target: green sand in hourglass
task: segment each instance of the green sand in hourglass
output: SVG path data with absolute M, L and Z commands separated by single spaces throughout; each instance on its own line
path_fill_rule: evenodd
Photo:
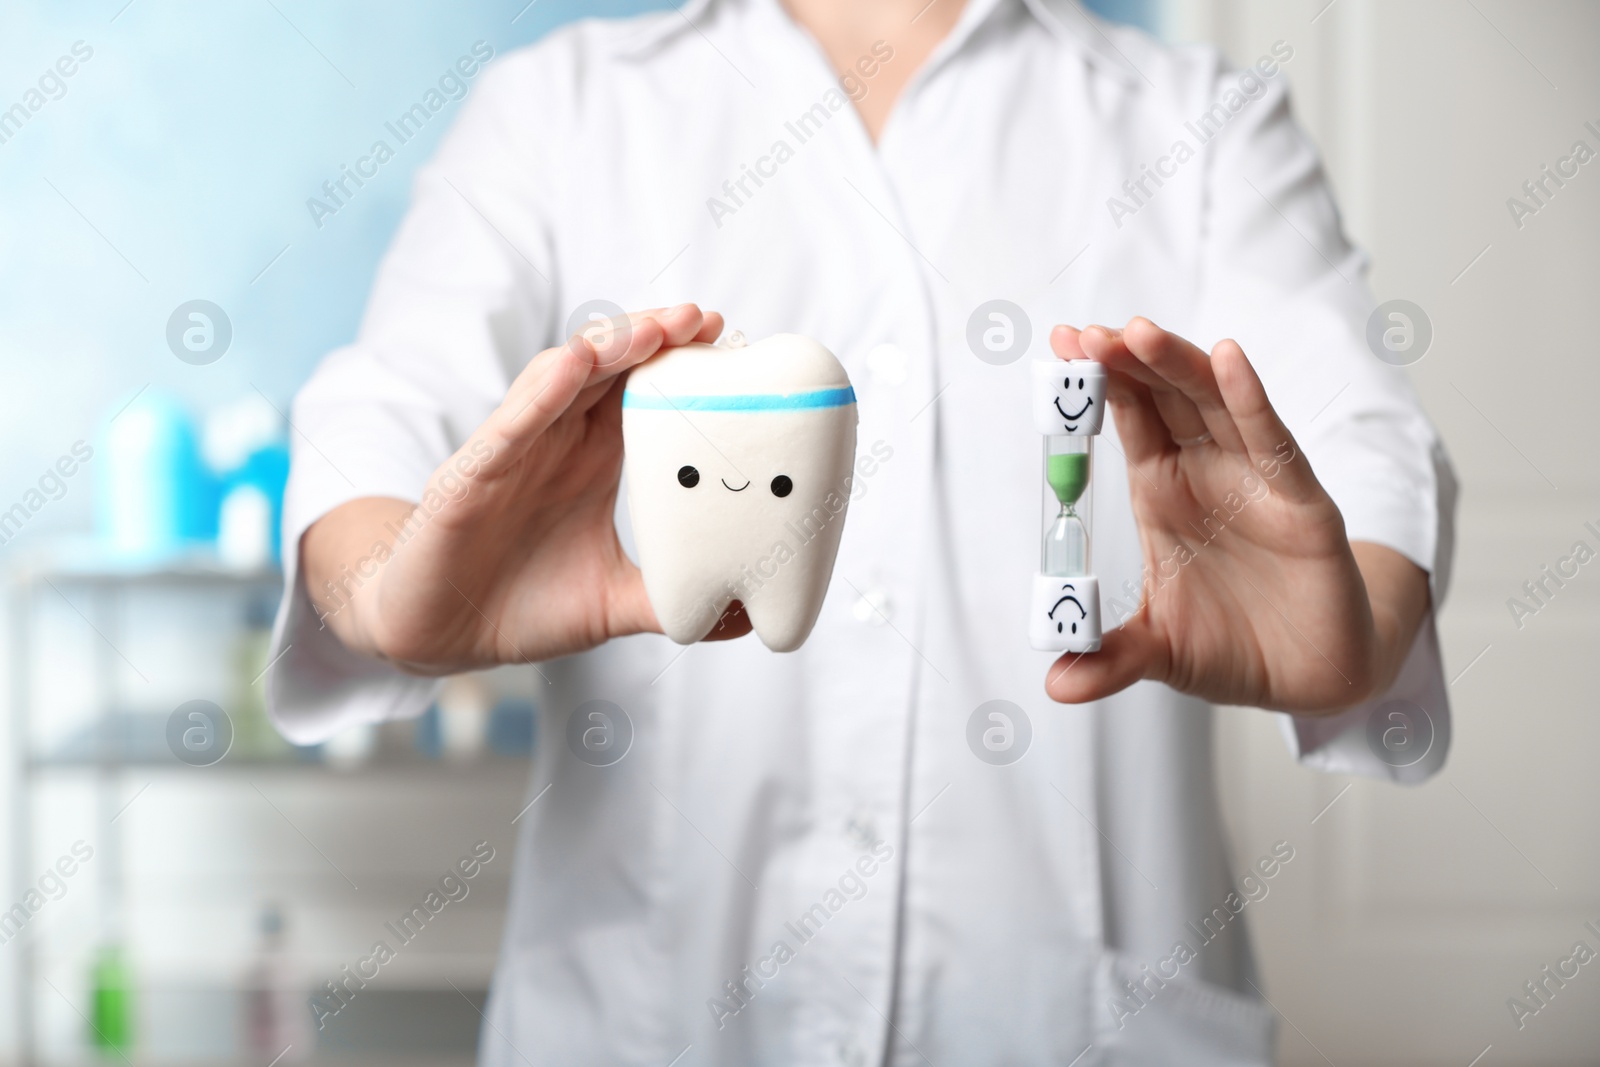
M 1088 574 L 1088 540 L 1085 528 L 1074 507 L 1086 489 L 1090 471 L 1090 454 L 1084 451 L 1052 453 L 1046 459 L 1046 480 L 1062 507 L 1045 533 L 1042 557 L 1042 572 L 1047 575 L 1064 577 L 1081 576 Z
M 1057 498 L 1065 508 L 1069 508 L 1078 501 L 1087 485 L 1089 474 L 1089 454 L 1085 452 L 1049 454 L 1046 465 L 1046 480 Z

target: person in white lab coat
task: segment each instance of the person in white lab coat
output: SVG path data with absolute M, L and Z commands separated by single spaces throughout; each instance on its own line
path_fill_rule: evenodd
M 534 663 L 541 721 L 503 948 L 481 1039 L 483 1064 L 1256 1064 L 1270 1062 L 1274 1012 L 1260 999 L 1239 914 L 1262 880 L 1292 870 L 1298 839 L 1233 865 L 1222 843 L 1211 772 L 1211 703 L 1278 710 L 1292 754 L 1314 768 L 1416 782 L 1441 766 L 1450 727 L 1432 614 L 1448 568 L 1453 484 L 1441 445 L 1401 374 L 1368 351 L 1365 259 L 1344 237 L 1316 154 L 1288 115 L 1285 81 L 1294 43 L 1280 40 L 1239 71 L 1205 48 L 1168 49 L 1061 0 L 692 0 L 679 11 L 569 26 L 491 66 L 417 186 L 355 343 L 330 355 L 294 401 L 296 446 L 285 517 L 287 589 L 269 688 L 276 721 L 297 742 L 424 710 L 441 675 L 499 664 Z M 618 507 L 624 372 L 667 346 L 716 338 L 727 324 L 753 339 L 784 331 L 814 336 L 838 355 L 858 389 L 862 458 L 835 572 L 816 630 L 796 653 L 767 652 L 733 608 L 711 642 L 680 648 L 659 635 Z M 1028 362 L 1053 355 L 1107 363 L 1113 403 L 1096 469 L 1093 541 L 1109 626 L 1101 653 L 1055 660 L 1028 648 L 1026 606 L 1040 541 L 1040 440 L 1027 422 Z M 1026 313 L 1015 362 L 980 359 L 966 341 L 969 319 L 996 297 Z M 1421 759 L 1388 759 L 1368 727 L 1393 707 L 1413 708 L 1431 731 Z M 597 761 L 564 740 L 581 704 L 607 700 L 621 758 Z M 968 745 L 969 725 L 989 701 L 1009 701 L 1016 759 L 996 764 Z M 636 311 L 562 341 L 597 299 Z

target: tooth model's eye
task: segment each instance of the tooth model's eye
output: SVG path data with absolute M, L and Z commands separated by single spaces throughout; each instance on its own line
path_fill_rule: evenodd
M 700 479 L 700 474 L 694 466 L 690 465 L 685 465 L 680 468 L 677 473 L 677 478 L 680 484 L 686 488 L 692 488 L 696 486 Z
M 789 495 L 793 488 L 792 480 L 787 475 L 778 475 L 771 481 L 771 490 L 774 495 L 781 498 Z

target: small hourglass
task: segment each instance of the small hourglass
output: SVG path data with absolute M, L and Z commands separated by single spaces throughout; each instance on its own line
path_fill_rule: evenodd
M 1089 532 L 1091 499 L 1086 494 L 1091 473 L 1092 437 L 1067 436 L 1045 438 L 1045 473 L 1049 492 L 1046 498 L 1046 526 L 1043 542 L 1041 569 L 1042 575 L 1067 577 L 1088 575 L 1090 563 Z
M 1044 515 L 1040 573 L 1035 576 L 1029 627 L 1031 645 L 1039 650 L 1085 652 L 1099 650 L 1101 637 L 1098 583 L 1090 569 L 1091 492 L 1093 440 L 1102 427 L 1105 399 L 1105 367 L 1089 360 L 1063 361 L 1052 359 L 1035 362 L 1032 369 L 1034 428 L 1044 436 Z

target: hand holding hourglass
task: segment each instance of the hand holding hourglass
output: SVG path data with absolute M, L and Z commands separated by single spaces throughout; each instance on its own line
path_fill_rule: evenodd
M 1129 487 L 1147 571 L 1193 539 L 1193 529 L 1240 479 L 1272 469 L 1267 492 L 1146 602 L 1091 655 L 1064 655 L 1046 676 L 1052 699 L 1075 703 L 1099 699 L 1148 678 L 1211 701 L 1309 713 L 1338 711 L 1387 690 L 1404 661 L 1430 601 L 1426 573 L 1391 547 L 1347 540 L 1343 518 L 1274 408 L 1241 347 L 1223 340 L 1210 353 L 1140 317 L 1124 329 L 1055 327 L 1050 340 L 1058 359 L 1041 364 L 1064 369 L 1078 360 L 1092 360 L 1107 375 L 1105 392 L 1129 466 Z M 1062 567 L 1089 572 L 1087 546 L 1069 520 L 1088 516 L 1062 498 L 1060 536 L 1052 525 L 1046 540 L 1044 572 Z M 1052 481 L 1071 491 L 1076 460 L 1061 458 Z M 1074 545 L 1085 549 L 1081 567 Z

